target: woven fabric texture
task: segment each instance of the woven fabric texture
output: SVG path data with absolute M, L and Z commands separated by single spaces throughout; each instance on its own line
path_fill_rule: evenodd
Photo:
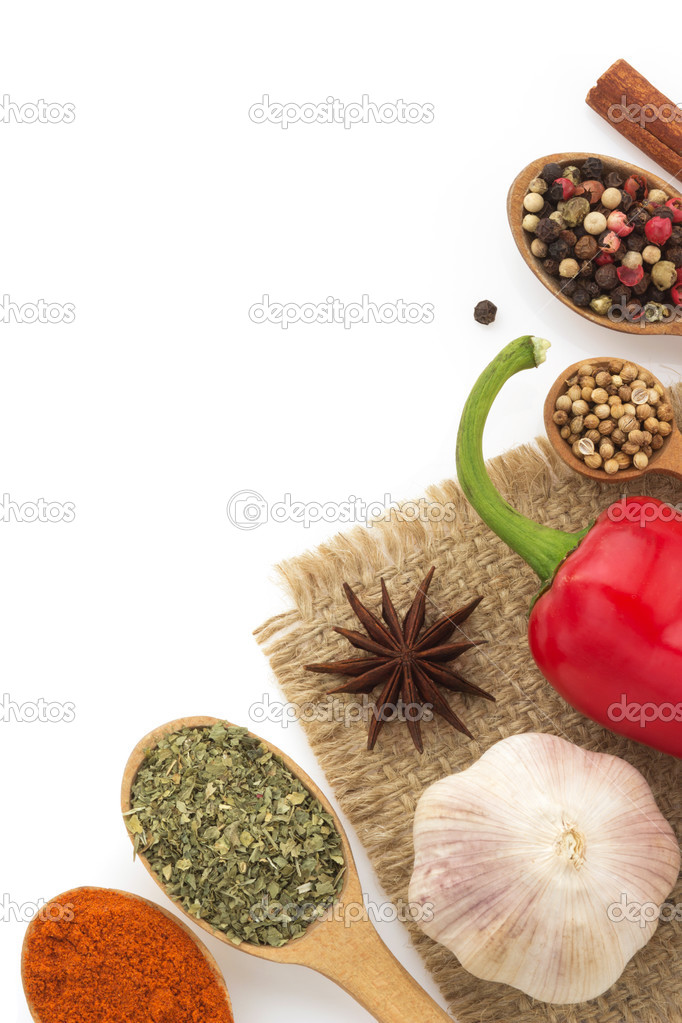
M 665 817 L 682 838 L 682 762 L 611 733 L 572 710 L 540 675 L 530 656 L 526 636 L 528 604 L 537 587 L 535 574 L 481 522 L 452 480 L 429 490 L 427 498 L 454 511 L 453 521 L 428 523 L 403 521 L 396 512 L 390 521 L 354 530 L 279 566 L 294 609 L 265 623 L 256 633 L 287 699 L 302 709 L 303 728 L 337 797 L 369 855 L 386 893 L 396 903 L 406 900 L 413 859 L 412 828 L 416 803 L 425 788 L 436 780 L 468 767 L 495 742 L 511 734 L 535 731 L 558 734 L 583 747 L 624 757 L 645 776 Z M 358 697 L 337 697 L 350 707 L 348 722 L 320 719 L 309 708 L 320 703 L 337 678 L 307 672 L 303 665 L 357 655 L 331 626 L 359 627 L 341 589 L 346 580 L 370 610 L 380 610 L 380 578 L 384 577 L 398 612 L 404 615 L 421 580 L 431 566 L 437 567 L 427 602 L 427 624 L 481 594 L 485 599 L 463 627 L 466 637 L 488 643 L 457 661 L 457 671 L 496 696 L 496 703 L 458 694 L 448 694 L 451 705 L 476 737 L 472 742 L 439 718 L 422 724 L 425 751 L 421 756 L 414 748 L 404 722 L 385 723 L 373 752 L 366 751 L 367 720 L 358 719 Z M 628 965 L 619 982 L 601 998 L 577 1006 L 551 1006 L 538 1003 L 508 986 L 482 982 L 467 973 L 450 952 L 409 924 L 411 936 L 460 1023 L 653 1023 L 682 1023 L 682 940 L 679 922 L 662 922 L 651 941 Z M 491 460 L 488 467 L 494 483 L 515 509 L 546 524 L 573 532 L 583 527 L 622 493 L 651 495 L 674 504 L 682 500 L 682 488 L 667 477 L 648 476 L 638 484 L 619 488 L 586 480 L 565 466 L 544 439 Z M 680 882 L 667 901 L 682 904 Z M 679 421 L 680 390 L 675 395 Z

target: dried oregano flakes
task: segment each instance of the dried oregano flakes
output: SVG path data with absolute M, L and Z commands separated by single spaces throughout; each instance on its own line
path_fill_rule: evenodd
M 127 826 L 134 839 L 135 852 L 143 853 L 165 891 L 192 915 L 225 933 L 232 942 L 279 946 L 298 936 L 335 901 L 343 885 L 345 866 L 342 842 L 331 815 L 274 753 L 245 729 L 219 723 L 208 728 L 184 728 L 163 738 L 154 749 L 148 751 L 133 784 Z

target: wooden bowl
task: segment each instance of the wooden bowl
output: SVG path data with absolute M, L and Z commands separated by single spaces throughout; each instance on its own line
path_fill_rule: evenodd
M 574 455 L 569 444 L 561 438 L 559 429 L 553 421 L 556 399 L 566 391 L 566 381 L 574 375 L 581 366 L 587 364 L 594 366 L 596 371 L 608 368 L 609 362 L 614 361 L 617 357 L 600 357 L 581 360 L 566 369 L 556 381 L 548 393 L 544 407 L 544 422 L 549 441 L 557 453 L 568 466 L 585 477 L 601 483 L 619 484 L 638 479 L 650 473 L 666 474 L 682 481 L 682 435 L 676 423 L 671 423 L 672 431 L 660 449 L 654 452 L 647 467 L 641 470 L 632 468 L 610 475 L 601 469 L 591 469 Z M 661 383 L 654 376 L 655 383 Z
M 201 942 L 190 928 L 179 918 L 155 903 L 142 897 L 128 892 L 115 889 L 104 889 L 92 886 L 84 886 L 65 893 L 50 901 L 54 903 L 64 903 L 69 895 L 81 892 L 108 891 L 145 904 L 161 913 L 189 936 L 206 961 L 220 989 L 224 993 L 225 1003 L 229 1011 L 230 1019 L 233 1019 L 232 1008 L 229 993 L 223 975 L 214 958 L 206 946 Z M 28 996 L 25 975 L 25 966 L 28 955 L 28 941 L 33 928 L 37 925 L 38 917 L 35 917 L 28 926 L 24 939 L 22 950 L 22 981 L 30 1014 L 35 1023 L 53 1023 L 53 1017 L 47 1018 L 40 1016 L 35 1005 Z
M 523 203 L 530 181 L 539 174 L 545 164 L 555 162 L 561 165 L 580 164 L 589 157 L 599 154 L 568 152 L 538 158 L 523 169 L 515 179 L 509 191 L 507 203 L 507 215 L 515 242 L 525 261 L 532 271 L 551 293 L 573 311 L 595 324 L 622 332 L 643 335 L 682 335 L 682 317 L 673 317 L 667 322 L 648 323 L 644 322 L 615 322 L 607 316 L 594 313 L 591 309 L 578 307 L 562 292 L 560 279 L 551 276 L 544 269 L 540 260 L 532 254 L 530 247 L 534 237 L 522 228 Z M 633 173 L 643 175 L 651 186 L 665 191 L 671 198 L 680 196 L 680 192 L 658 176 L 629 163 L 605 156 L 600 156 L 606 171 L 616 170 L 628 176 Z
M 452 1023 L 451 1019 L 414 980 L 384 945 L 371 922 L 365 908 L 362 889 L 350 846 L 338 816 L 322 791 L 293 760 L 277 748 L 259 737 L 254 736 L 276 755 L 316 798 L 333 818 L 342 842 L 346 867 L 345 882 L 336 902 L 325 915 L 311 924 L 301 936 L 278 948 L 247 943 L 234 944 L 223 932 L 188 914 L 180 903 L 174 900 L 176 908 L 200 928 L 231 947 L 268 961 L 307 966 L 331 979 L 351 995 L 381 1023 L 402 1023 L 406 1020 L 418 1020 L 422 1023 Z M 155 747 L 160 739 L 185 727 L 196 728 L 210 727 L 217 723 L 230 724 L 214 717 L 187 717 L 170 722 L 152 731 L 139 742 L 129 757 L 123 776 L 121 803 L 123 813 L 127 814 L 133 807 L 131 800 L 132 787 L 147 751 Z M 138 857 L 157 884 L 165 891 L 144 855 L 138 852 Z

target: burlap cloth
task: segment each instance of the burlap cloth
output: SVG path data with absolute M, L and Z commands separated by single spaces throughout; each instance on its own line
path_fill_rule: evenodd
M 531 731 L 552 732 L 589 749 L 622 756 L 644 774 L 665 817 L 682 838 L 682 762 L 610 733 L 572 710 L 540 675 L 529 654 L 526 636 L 528 604 L 538 585 L 534 573 L 481 522 L 454 482 L 448 481 L 428 491 L 429 500 L 453 505 L 457 516 L 449 523 L 392 521 L 354 530 L 279 566 L 295 608 L 268 621 L 256 632 L 288 701 L 303 708 L 302 721 L 312 747 L 392 902 L 406 901 L 413 860 L 412 831 L 414 808 L 423 790 L 437 779 L 468 767 L 495 742 L 512 734 Z M 486 598 L 464 627 L 466 635 L 489 645 L 465 655 L 456 666 L 467 678 L 496 695 L 496 703 L 454 693 L 447 696 L 476 738 L 470 741 L 439 718 L 422 724 L 425 753 L 416 753 L 404 722 L 385 723 L 373 753 L 366 750 L 367 721 L 315 720 L 311 709 L 338 678 L 306 672 L 302 665 L 356 655 L 347 641 L 330 630 L 335 625 L 361 629 L 345 600 L 341 583 L 346 580 L 372 611 L 380 610 L 380 579 L 383 575 L 399 613 L 404 613 L 429 566 L 437 566 L 427 602 L 427 623 L 481 594 Z M 464 970 L 451 953 L 408 924 L 412 938 L 460 1023 L 682 1023 L 682 944 L 679 922 L 661 922 L 652 940 L 630 962 L 618 983 L 601 998 L 575 1006 L 551 1006 L 536 1002 L 508 986 L 479 981 Z M 497 487 L 517 510 L 546 524 L 572 531 L 582 528 L 623 492 L 648 494 L 677 505 L 682 499 L 682 486 L 667 478 L 650 476 L 637 485 L 619 488 L 589 482 L 566 468 L 543 438 L 536 445 L 518 448 L 489 463 L 490 474 Z M 680 882 L 667 902 L 682 903 Z M 682 387 L 674 396 L 680 421 Z M 359 697 L 340 697 L 355 704 Z

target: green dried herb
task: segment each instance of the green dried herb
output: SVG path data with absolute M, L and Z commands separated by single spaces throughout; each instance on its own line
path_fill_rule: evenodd
M 132 810 L 126 825 L 134 837 L 135 853 L 142 852 L 168 895 L 180 903 L 189 913 L 225 933 L 232 942 L 279 946 L 298 936 L 335 901 L 341 889 L 345 870 L 342 842 L 332 817 L 274 753 L 245 729 L 220 723 L 208 728 L 185 728 L 164 738 L 147 754 L 132 786 Z

